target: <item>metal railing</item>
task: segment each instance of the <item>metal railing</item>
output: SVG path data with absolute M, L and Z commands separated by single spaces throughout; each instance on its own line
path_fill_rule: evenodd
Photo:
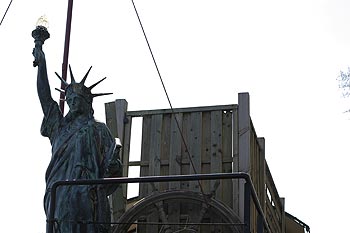
M 186 175 L 164 176 L 152 176 L 133 178 L 110 178 L 100 179 L 82 180 L 62 181 L 58 181 L 53 184 L 51 188 L 51 196 L 50 203 L 49 216 L 47 220 L 47 233 L 54 233 L 54 224 L 56 220 L 54 217 L 56 206 L 56 200 L 57 188 L 61 186 L 91 185 L 108 185 L 112 184 L 135 183 L 163 182 L 184 181 L 212 180 L 221 179 L 240 179 L 245 180 L 244 203 L 244 233 L 250 233 L 251 221 L 250 223 L 251 200 L 251 196 L 258 214 L 257 223 L 257 233 L 261 233 L 266 232 L 271 233 L 270 229 L 267 222 L 256 192 L 253 185 L 251 178 L 249 174 L 245 173 L 237 172 L 239 173 L 226 173 L 204 174 Z

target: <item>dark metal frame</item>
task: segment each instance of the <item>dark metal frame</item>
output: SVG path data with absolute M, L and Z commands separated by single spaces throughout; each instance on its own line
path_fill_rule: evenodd
M 106 185 L 111 184 L 134 183 L 164 182 L 181 181 L 215 180 L 218 179 L 241 179 L 245 180 L 245 184 L 244 213 L 244 222 L 245 228 L 244 233 L 250 233 L 250 214 L 251 200 L 250 196 L 252 196 L 255 207 L 259 215 L 257 221 L 257 227 L 258 233 L 262 233 L 266 232 L 271 233 L 268 224 L 266 220 L 258 198 L 251 179 L 250 175 L 246 173 L 239 172 L 237 173 L 226 173 L 204 174 L 186 175 L 164 176 L 152 176 L 133 178 L 110 178 L 90 180 L 83 180 L 61 181 L 55 182 L 51 188 L 51 195 L 50 204 L 49 217 L 47 221 L 47 233 L 54 233 L 54 222 L 55 224 L 54 214 L 56 206 L 56 191 L 59 186 L 89 185 Z

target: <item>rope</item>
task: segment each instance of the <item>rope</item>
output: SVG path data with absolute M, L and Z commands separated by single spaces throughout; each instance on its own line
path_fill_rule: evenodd
M 162 85 L 165 93 L 172 112 L 174 114 L 174 118 L 178 129 L 180 133 L 181 138 L 183 142 L 188 155 L 189 160 L 195 174 L 197 174 L 197 171 L 194 165 L 194 163 L 188 147 L 181 129 L 173 108 L 168 94 L 166 88 L 159 70 L 154 56 L 150 45 L 148 40 L 143 26 L 137 10 L 133 0 L 131 0 L 132 3 L 136 14 L 144 36 L 150 52 L 155 66 Z M 202 193 L 204 197 L 205 197 L 203 188 L 200 182 L 198 181 L 199 186 Z
M 9 9 L 11 5 L 13 0 L 11 0 L 4 14 L 0 23 L 0 25 L 1 25 Z

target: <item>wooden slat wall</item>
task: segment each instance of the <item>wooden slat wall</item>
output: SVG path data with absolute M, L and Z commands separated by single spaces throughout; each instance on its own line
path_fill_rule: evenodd
M 218 110 L 215 108 L 212 112 L 208 106 L 204 111 L 170 113 L 153 115 L 148 111 L 144 117 L 143 115 L 141 161 L 140 176 L 159 175 L 168 175 L 233 172 L 233 138 L 238 139 L 238 137 L 233 137 L 233 114 L 236 110 L 233 105 L 232 110 Z M 205 193 L 214 192 L 217 199 L 223 201 L 232 208 L 235 200 L 232 198 L 234 186 L 232 181 L 227 180 L 225 181 L 204 181 L 200 183 Z M 181 189 L 186 189 L 201 193 L 201 188 L 198 181 L 184 182 L 179 182 L 149 185 L 143 184 L 140 185 L 140 197 L 146 196 L 156 190 Z M 185 142 L 183 142 L 181 136 L 178 126 L 180 126 Z M 142 115 L 140 111 L 137 116 Z M 239 143 L 235 141 L 235 146 Z
M 140 172 L 140 176 L 177 175 L 182 174 L 211 173 L 232 172 L 233 166 L 233 138 L 238 139 L 238 137 L 233 137 L 233 116 L 237 109 L 233 105 L 231 110 L 219 110 L 217 106 L 213 109 L 207 107 L 199 111 L 188 111 L 173 113 L 168 112 L 164 113 L 147 111 L 144 116 L 140 111 L 137 115 L 143 117 L 142 130 Z M 205 193 L 215 192 L 215 198 L 227 204 L 231 208 L 233 208 L 234 196 L 233 182 L 229 180 L 224 181 L 204 181 L 200 183 L 196 181 L 171 182 L 171 183 L 140 184 L 140 197 L 145 197 L 155 191 L 182 189 L 200 192 L 202 188 Z M 188 203 L 187 209 L 180 210 L 179 203 L 169 203 L 168 207 L 169 221 L 176 222 L 181 221 L 182 210 L 192 216 L 191 211 L 198 211 Z M 157 225 L 148 225 L 143 229 L 139 228 L 140 232 L 157 232 Z M 152 214 L 143 218 L 150 222 L 155 222 L 159 217 L 157 213 Z M 173 230 L 177 230 L 176 226 L 172 226 Z M 180 130 L 181 130 L 184 142 L 181 137 Z M 222 220 L 218 219 L 214 222 L 219 222 Z M 237 141 L 234 145 L 238 145 Z M 235 151 L 239 151 L 236 147 Z
M 259 199 L 272 233 L 283 232 L 284 211 L 271 175 L 265 160 L 265 142 L 263 138 L 258 138 L 255 132 L 253 124 L 250 118 L 249 93 L 240 93 L 239 98 L 239 105 L 230 105 L 188 108 L 169 110 L 154 110 L 127 112 L 123 123 L 125 127 L 121 131 L 121 114 L 116 113 L 116 109 L 113 103 L 106 104 L 107 125 L 111 128 L 117 127 L 116 133 L 112 128 L 112 133 L 122 138 L 123 150 L 122 158 L 124 165 L 128 167 L 132 121 L 132 117 L 142 117 L 141 161 L 132 163 L 140 165 L 140 176 L 192 174 L 197 173 L 240 172 L 249 172 Z M 212 181 L 191 182 L 187 181 L 156 184 L 140 184 L 139 195 L 141 199 L 155 191 L 184 189 L 200 192 L 202 188 L 206 194 L 216 190 L 215 198 L 223 202 L 242 217 L 244 213 L 242 207 L 244 195 L 244 182 L 236 180 L 227 180 L 218 182 Z M 173 221 L 179 221 L 181 213 L 178 204 L 174 203 L 168 206 Z M 251 232 L 257 232 L 256 226 L 257 212 L 252 203 L 251 214 Z M 147 216 L 147 221 L 157 221 L 158 215 Z M 147 232 L 157 232 L 156 226 L 148 226 Z M 126 167 L 123 174 L 127 176 L 128 171 Z M 267 196 L 267 189 L 271 195 L 270 200 Z M 114 114 L 118 120 L 112 120 Z M 124 105 L 118 99 L 119 105 Z

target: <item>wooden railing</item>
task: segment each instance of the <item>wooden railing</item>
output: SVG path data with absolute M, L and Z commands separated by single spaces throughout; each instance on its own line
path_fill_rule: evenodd
M 284 228 L 285 222 L 284 203 L 284 199 L 279 197 L 276 186 L 275 185 L 271 174 L 267 164 L 266 165 L 266 200 L 265 205 L 266 203 L 265 213 L 266 219 L 272 230 L 272 232 L 281 232 L 283 233 L 285 230 L 285 226 Z

